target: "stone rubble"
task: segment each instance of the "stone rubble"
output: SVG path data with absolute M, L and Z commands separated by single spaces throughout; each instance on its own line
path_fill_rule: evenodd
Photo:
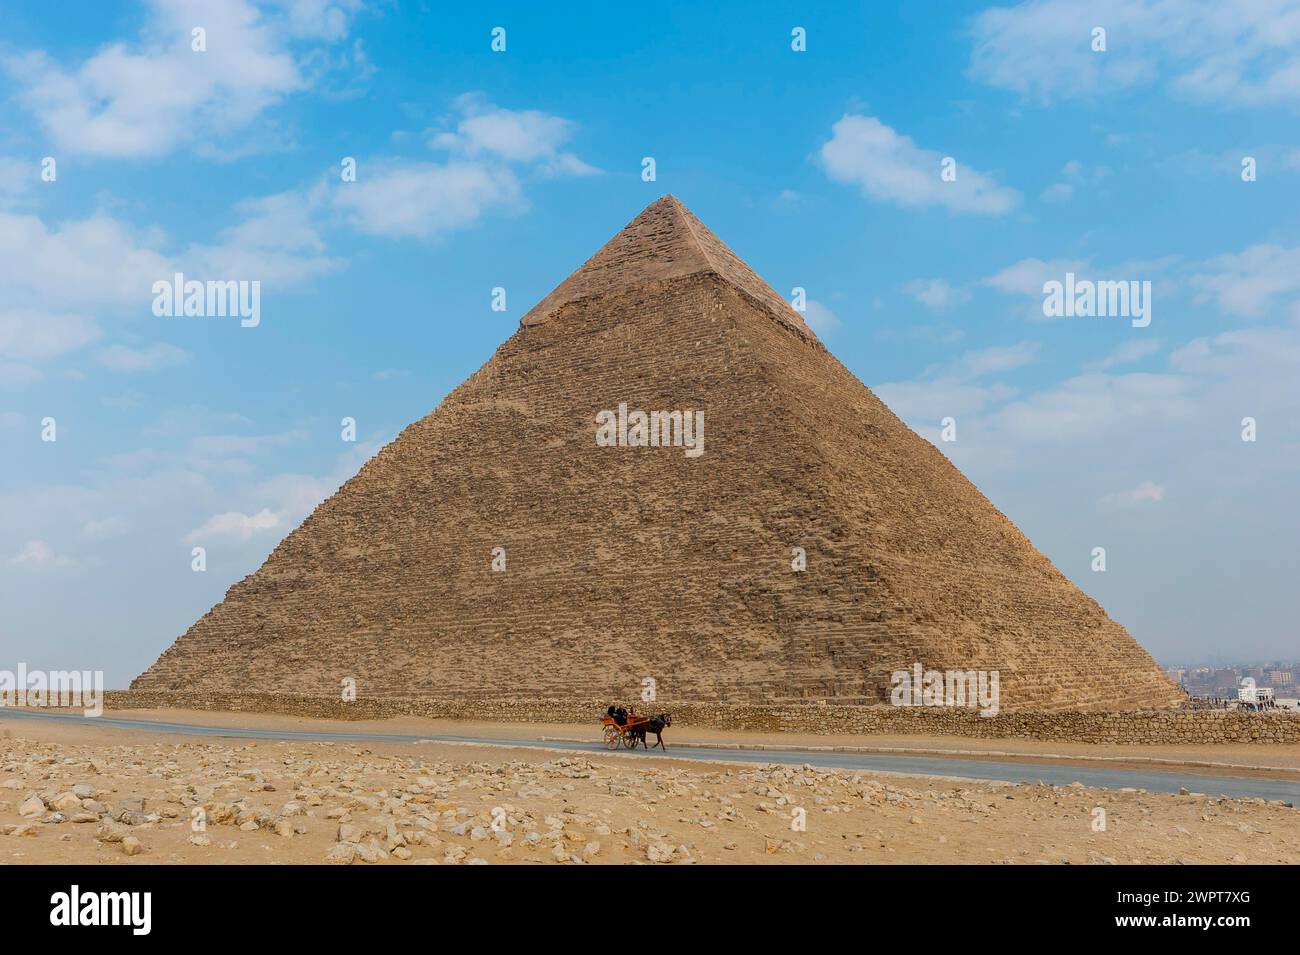
M 348 744 L 239 744 L 203 742 L 85 746 L 0 738 L 0 787 L 18 797 L 0 802 L 0 861 L 295 862 L 348 865 L 453 864 L 689 864 L 727 862 L 894 862 L 927 861 L 1110 864 L 1183 861 L 1229 863 L 1240 855 L 1259 863 L 1300 863 L 1300 812 L 1278 801 L 1101 790 L 1080 786 L 982 784 L 888 777 L 787 765 L 680 766 L 660 761 L 631 764 L 617 756 L 466 759 L 465 747 L 438 746 L 436 755 L 382 753 Z M 1093 808 L 1106 808 L 1107 831 L 1093 832 Z

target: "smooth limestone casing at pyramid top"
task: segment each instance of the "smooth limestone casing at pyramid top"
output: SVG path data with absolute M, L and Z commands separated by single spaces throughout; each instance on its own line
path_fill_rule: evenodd
M 655 202 L 528 314 L 491 359 L 428 415 L 407 428 L 279 545 L 256 573 L 239 582 L 131 685 L 135 689 L 337 696 L 344 677 L 356 678 L 358 693 L 378 696 L 634 698 L 648 676 L 664 698 L 775 702 L 801 698 L 886 700 L 892 672 L 920 662 L 931 670 L 999 670 L 1002 709 L 1155 708 L 1174 704 L 1183 696 L 1133 638 L 1057 570 L 937 449 L 909 429 L 823 347 L 798 314 L 673 197 Z M 641 410 L 704 410 L 705 453 L 692 459 L 679 448 L 597 447 L 596 413 L 622 404 Z M 807 570 L 791 569 L 796 545 L 807 552 Z M 492 550 L 505 549 L 506 571 L 492 571 Z

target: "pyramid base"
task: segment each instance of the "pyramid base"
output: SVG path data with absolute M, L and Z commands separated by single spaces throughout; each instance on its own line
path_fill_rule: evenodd
M 645 713 L 671 712 L 676 726 L 750 732 L 864 736 L 909 735 L 1141 745 L 1232 744 L 1300 744 L 1300 716 L 1287 713 L 1254 714 L 1236 711 L 1178 710 L 1124 711 L 1018 711 L 985 718 L 968 709 L 852 704 L 811 700 L 801 704 L 741 704 L 666 700 L 633 704 Z M 365 699 L 346 703 L 339 699 L 275 694 L 186 693 L 129 690 L 105 693 L 105 707 L 110 710 L 171 709 L 279 714 L 332 720 L 374 720 L 412 718 L 524 724 L 590 724 L 592 742 L 599 739 L 599 719 L 610 700 L 583 699 L 463 700 L 420 698 Z

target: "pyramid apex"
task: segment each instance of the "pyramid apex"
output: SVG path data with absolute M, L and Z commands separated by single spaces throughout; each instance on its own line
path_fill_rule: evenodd
M 521 319 L 521 328 L 544 324 L 561 306 L 581 298 L 614 292 L 654 281 L 706 272 L 713 273 L 753 297 L 779 320 L 811 339 L 817 338 L 798 313 L 692 213 L 676 196 L 668 192 L 646 206 L 637 216 Z

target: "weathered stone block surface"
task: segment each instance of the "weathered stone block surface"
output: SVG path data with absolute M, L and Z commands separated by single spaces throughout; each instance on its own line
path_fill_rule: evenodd
M 1175 705 L 1184 697 L 1137 642 L 1051 564 L 937 449 L 910 430 L 828 352 L 792 309 L 671 197 L 654 204 L 534 311 L 485 366 L 375 456 L 131 685 L 138 690 L 338 697 L 341 681 L 354 678 L 361 696 L 479 700 L 636 698 L 648 676 L 663 696 L 776 706 L 819 697 L 852 703 L 886 701 L 892 672 L 919 662 L 933 670 L 999 670 L 1002 710 L 1147 709 Z M 703 410 L 705 453 L 690 459 L 681 448 L 607 448 L 595 443 L 595 415 L 625 402 L 635 410 Z M 790 568 L 796 545 L 807 552 L 806 572 Z M 492 572 L 491 553 L 505 548 L 507 571 Z

